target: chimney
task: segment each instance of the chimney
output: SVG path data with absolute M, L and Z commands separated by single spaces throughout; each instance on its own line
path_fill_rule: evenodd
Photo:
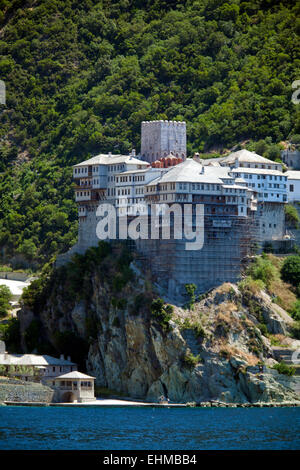
M 67 356 L 67 359 L 70 363 L 71 361 L 71 357 L 69 356 Z
M 136 152 L 135 149 L 132 149 L 131 155 L 134 157 L 136 156 Z
M 199 163 L 201 162 L 199 153 L 195 153 L 193 157 L 193 160 Z
M 205 168 L 203 164 L 201 170 L 200 174 L 204 174 L 205 170 Z
M 108 152 L 109 157 L 113 156 L 112 155 L 112 153 L 110 152 Z
M 60 356 L 60 360 L 64 360 L 64 355 L 62 353 Z

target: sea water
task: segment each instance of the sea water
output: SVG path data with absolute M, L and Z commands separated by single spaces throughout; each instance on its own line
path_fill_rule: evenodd
M 300 408 L 190 408 L 114 407 L 75 407 L 39 407 L 7 406 L 0 408 L 0 449 L 45 450 L 214 450 L 267 450 L 300 449 Z

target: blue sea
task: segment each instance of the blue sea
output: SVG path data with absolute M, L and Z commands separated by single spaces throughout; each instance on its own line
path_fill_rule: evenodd
M 9 406 L 0 408 L 0 450 L 233 450 L 293 450 L 300 449 L 300 408 L 161 408 L 125 407 L 30 407 Z

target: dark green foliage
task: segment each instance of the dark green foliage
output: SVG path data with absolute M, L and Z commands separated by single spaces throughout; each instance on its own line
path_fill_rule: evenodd
M 271 281 L 278 277 L 276 269 L 272 263 L 267 257 L 264 253 L 261 257 L 257 257 L 253 263 L 249 266 L 248 273 L 254 280 L 260 280 L 268 287 Z
M 152 315 L 158 322 L 163 328 L 164 330 L 168 331 L 169 329 L 169 321 L 171 320 L 173 312 L 173 306 L 166 304 L 165 306 L 165 302 L 160 298 L 157 299 L 153 300 L 151 306 L 151 311 Z
M 197 288 L 198 287 L 194 284 L 185 284 L 185 288 L 187 296 L 189 297 L 189 301 L 187 305 L 187 306 L 189 309 L 193 309 L 196 298 L 195 292 Z
M 10 353 L 19 353 L 20 351 L 20 340 L 21 342 L 20 333 L 20 324 L 18 319 L 14 318 L 12 318 L 6 324 L 2 325 L 0 325 L 0 339 L 4 341 L 6 345 L 7 351 Z
M 298 39 L 299 29 L 299 8 L 296 2 L 226 1 L 183 0 L 179 1 L 123 1 L 58 0 L 22 3 L 16 0 L 4 0 L 1 4 L 0 76 L 7 88 L 7 106 L 0 105 L 0 243 L 4 260 L 12 261 L 15 267 L 39 266 L 57 254 L 65 251 L 76 241 L 77 217 L 71 181 L 71 165 L 98 153 L 110 151 L 121 153 L 140 146 L 140 125 L 142 120 L 173 119 L 188 121 L 188 153 L 226 148 L 245 140 L 265 156 L 275 159 L 280 155 L 279 141 L 300 134 L 300 116 L 298 107 L 291 102 L 291 83 L 299 78 Z
M 260 323 L 257 325 L 259 329 L 264 336 L 267 336 L 268 335 L 268 331 L 267 326 L 265 323 Z
M 7 316 L 11 308 L 10 302 L 12 299 L 12 294 L 9 288 L 5 285 L 0 285 L 0 318 L 3 317 Z
M 300 321 L 300 300 L 297 300 L 293 308 L 290 312 L 290 313 L 292 317 L 295 321 Z
M 296 371 L 295 367 L 290 366 L 284 363 L 285 362 L 280 362 L 279 364 L 275 364 L 273 367 L 273 369 L 275 369 L 281 374 L 292 376 L 294 375 Z
M 293 325 L 292 330 L 291 328 L 292 337 L 298 340 L 300 340 L 300 321 L 296 321 Z
M 284 281 L 293 285 L 294 286 L 298 286 L 300 282 L 300 256 L 298 255 L 292 255 L 294 256 L 290 256 L 285 259 L 281 269 L 281 276 Z
M 195 356 L 191 353 L 186 353 L 186 354 L 183 359 L 183 362 L 186 367 L 190 369 L 194 369 L 199 362 L 201 362 L 201 358 L 200 355 Z
M 266 253 L 273 253 L 274 249 L 272 243 L 273 242 L 265 242 L 263 246 L 263 251 Z

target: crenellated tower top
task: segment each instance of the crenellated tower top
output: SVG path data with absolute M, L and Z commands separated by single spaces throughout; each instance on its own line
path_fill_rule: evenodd
M 142 159 L 151 163 L 163 157 L 165 157 L 171 154 L 178 158 L 186 159 L 186 123 L 182 121 L 154 120 L 156 121 L 143 121 L 141 127 L 141 153 Z

